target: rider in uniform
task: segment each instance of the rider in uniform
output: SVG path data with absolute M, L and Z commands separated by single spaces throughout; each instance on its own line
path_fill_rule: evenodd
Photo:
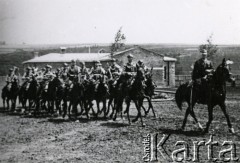
M 71 64 L 68 70 L 68 76 L 70 81 L 73 82 L 78 82 L 78 78 L 80 71 L 80 67 L 76 65 L 76 61 L 74 60 L 73 60 L 72 59 Z
M 104 69 L 102 67 L 102 63 L 101 65 L 100 61 L 97 61 L 95 64 L 94 68 L 92 68 L 90 73 L 91 77 L 92 80 L 94 80 L 92 81 L 96 83 L 95 87 L 95 91 L 96 93 L 99 84 L 99 80 L 100 76 L 103 76 L 103 78 L 106 73 Z M 106 83 L 104 83 L 104 85 L 108 90 L 108 87 Z
M 133 56 L 134 55 L 130 54 L 126 57 L 128 58 L 128 62 L 124 65 L 123 72 L 124 72 L 130 75 L 135 75 L 136 71 L 136 67 L 134 65 L 132 61 L 133 60 Z
M 43 74 L 43 81 L 44 79 L 43 84 L 44 91 L 47 91 L 48 89 L 49 82 L 52 80 L 55 75 L 53 74 L 51 70 L 52 68 L 52 66 L 51 65 L 47 65 L 45 66 L 46 70 Z
M 86 68 L 85 62 L 81 62 L 81 67 L 80 72 L 81 76 L 80 80 L 84 80 L 83 81 L 88 79 L 89 77 L 89 72 L 88 68 Z
M 6 77 L 6 87 L 9 87 L 7 86 L 11 87 L 11 83 L 15 81 L 13 80 L 18 80 L 17 74 L 16 76 L 14 72 L 16 70 L 14 68 L 10 68 L 9 71 L 8 75 Z
M 207 59 L 207 51 L 208 50 L 204 49 L 200 52 L 202 53 L 202 57 L 198 60 L 195 62 L 192 74 L 193 87 L 194 86 L 198 88 L 199 88 L 199 92 L 201 97 L 199 98 L 203 101 L 204 101 L 209 97 L 210 91 L 208 79 L 210 76 L 213 70 L 212 62 L 211 61 Z
M 68 74 L 69 68 L 67 63 L 64 63 L 62 68 L 61 71 L 60 77 L 63 81 L 66 86 L 70 86 Z
M 117 64 L 115 59 L 112 59 L 112 65 L 108 68 L 107 75 L 109 79 L 114 79 L 114 80 L 118 77 L 119 77 L 122 71 L 121 67 Z
M 136 64 L 136 70 L 139 70 L 137 69 L 142 68 L 144 71 L 145 73 L 147 71 L 147 67 L 144 65 L 143 60 L 139 60 Z
M 128 58 L 128 62 L 125 64 L 123 68 L 123 72 L 120 76 L 116 83 L 115 87 L 118 87 L 120 83 L 124 80 L 125 80 L 124 77 L 126 75 L 130 76 L 131 83 L 130 84 L 134 83 L 133 82 L 132 77 L 133 79 L 133 77 L 136 73 L 136 68 L 133 63 L 132 60 L 133 60 L 133 56 L 134 55 L 130 54 L 126 57 Z
M 26 71 L 22 77 L 23 82 L 24 81 L 22 85 L 22 87 L 25 87 L 26 89 L 26 91 L 29 87 L 32 76 L 32 68 L 31 67 L 27 67 L 26 70 Z

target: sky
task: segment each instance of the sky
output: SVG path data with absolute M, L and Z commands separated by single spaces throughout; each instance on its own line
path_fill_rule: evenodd
M 65 44 L 78 43 L 110 43 L 114 41 L 114 37 L 118 29 L 122 26 L 122 31 L 126 37 L 126 43 L 172 43 L 195 44 L 205 43 L 209 36 L 213 34 L 213 42 L 217 44 L 240 44 L 240 0 L 0 0 L 0 41 L 5 41 L 10 44 L 22 44 L 23 42 L 27 44 L 56 44 L 61 43 Z

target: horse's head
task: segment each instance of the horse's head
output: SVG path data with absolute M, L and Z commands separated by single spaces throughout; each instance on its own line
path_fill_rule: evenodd
M 233 61 L 229 60 L 226 61 L 225 57 L 222 62 L 217 68 L 215 74 L 216 78 L 215 82 L 219 83 L 217 84 L 222 84 L 226 82 L 227 80 L 227 82 L 231 82 L 233 87 L 234 85 L 235 87 L 235 78 L 233 77 L 231 72 L 229 71 L 231 70 L 230 65 L 233 64 Z
M 137 71 L 136 76 L 135 78 L 138 80 L 144 81 L 143 80 L 145 79 L 145 75 L 144 70 L 143 68 L 139 68 Z

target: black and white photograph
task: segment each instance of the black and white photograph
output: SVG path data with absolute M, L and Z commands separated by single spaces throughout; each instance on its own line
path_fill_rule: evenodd
M 186 163 L 197 162 L 240 162 L 240 0 L 234 0 L 0 0 L 0 162 L 7 163 L 69 162 L 84 163 L 131 163 L 152 162 L 159 163 L 182 162 Z

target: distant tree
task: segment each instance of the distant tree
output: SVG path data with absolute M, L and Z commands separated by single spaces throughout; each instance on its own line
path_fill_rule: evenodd
M 211 58 L 217 53 L 218 49 L 217 45 L 214 45 L 212 42 L 212 36 L 211 34 L 207 40 L 207 44 L 203 44 L 199 46 L 199 51 L 202 52 L 204 48 L 205 49 L 206 49 L 208 53 L 208 56 Z
M 114 39 L 114 43 L 112 43 L 110 48 L 111 52 L 111 55 L 113 55 L 113 53 L 117 51 L 121 48 L 125 46 L 125 42 L 126 38 L 124 34 L 122 32 L 122 27 L 120 27 L 120 28 L 117 32 Z

